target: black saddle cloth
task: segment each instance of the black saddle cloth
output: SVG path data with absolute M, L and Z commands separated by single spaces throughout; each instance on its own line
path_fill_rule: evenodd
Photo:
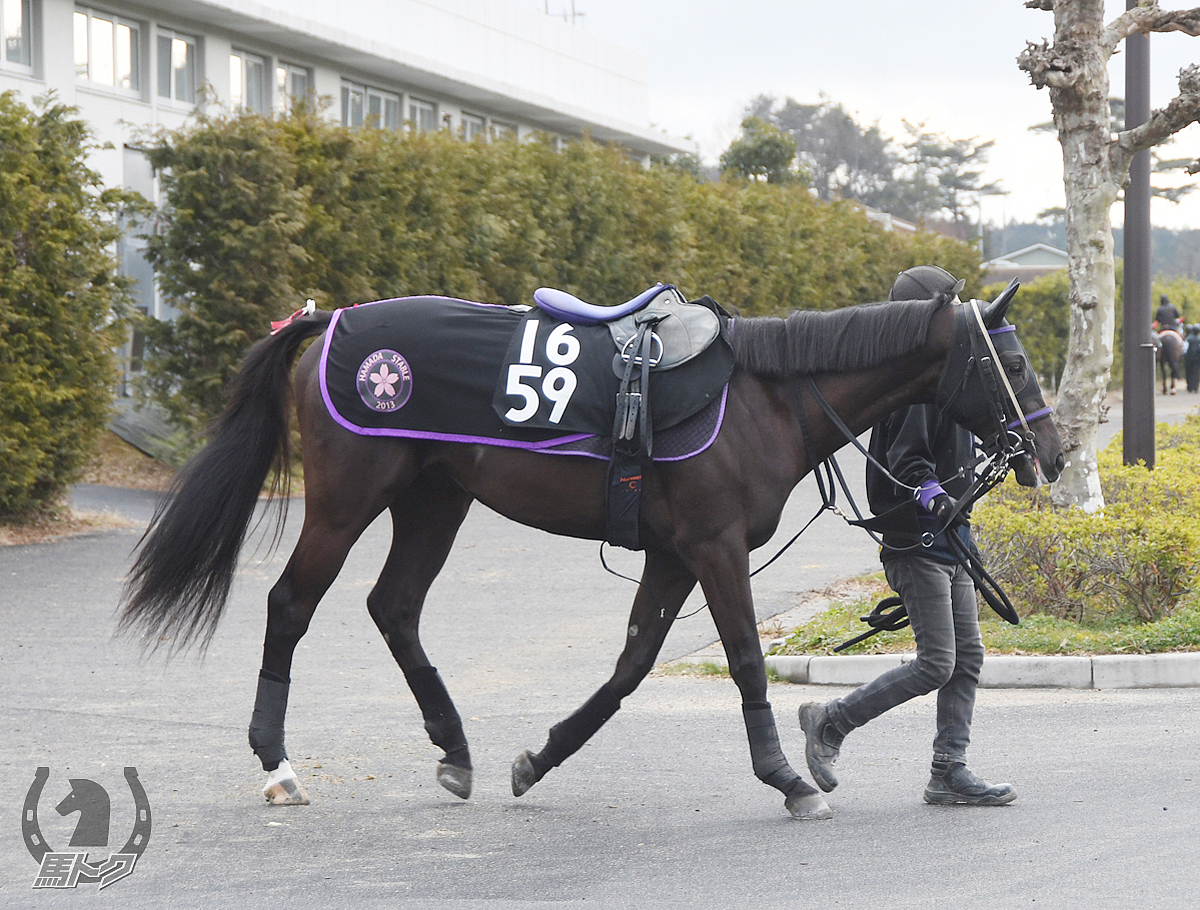
M 512 308 L 443 297 L 411 297 L 385 300 L 338 311 L 326 335 L 321 360 L 321 383 L 325 404 L 336 421 L 353 432 L 537 448 L 545 448 L 583 436 L 611 436 L 619 379 L 612 368 L 615 348 L 607 326 L 580 326 L 562 322 L 537 309 Z M 733 356 L 724 324 L 728 316 L 709 297 L 697 301 L 722 317 L 722 333 L 703 354 L 673 369 L 653 374 L 649 398 L 654 429 L 669 429 L 717 399 L 733 370 Z

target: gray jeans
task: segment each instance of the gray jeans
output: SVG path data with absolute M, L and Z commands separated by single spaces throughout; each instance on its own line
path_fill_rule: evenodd
M 973 582 L 962 567 L 916 556 L 891 559 L 885 565 L 886 578 L 906 606 L 917 647 L 916 657 L 828 705 L 829 716 L 835 727 L 845 734 L 909 699 L 937 690 L 937 732 L 934 742 L 934 760 L 965 761 L 979 676 L 984 656 Z

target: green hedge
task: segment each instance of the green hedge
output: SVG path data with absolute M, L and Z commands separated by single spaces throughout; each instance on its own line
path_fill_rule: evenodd
M 826 309 L 885 297 L 896 272 L 915 264 L 934 261 L 968 279 L 968 293 L 979 289 L 979 257 L 973 248 L 933 235 L 904 236 L 881 231 L 851 204 L 820 204 L 805 188 L 736 180 L 703 183 L 685 168 L 657 164 L 645 169 L 617 150 L 581 140 L 558 150 L 552 142 L 462 142 L 445 133 L 412 135 L 380 130 L 347 130 L 304 111 L 275 122 L 250 115 L 202 117 L 185 129 L 159 136 L 149 153 L 161 177 L 164 205 L 149 247 L 163 291 L 181 312 L 177 321 L 148 324 L 148 390 L 182 426 L 198 430 L 220 409 L 221 393 L 247 347 L 269 330 L 269 322 L 302 305 L 309 296 L 326 309 L 391 296 L 434 293 L 512 304 L 528 302 L 539 285 L 555 286 L 602 303 L 623 301 L 658 280 L 676 284 L 688 295 L 708 294 L 747 315 L 805 307 Z
M 47 101 L 31 111 L 7 91 L 0 95 L 0 519 L 25 515 L 54 500 L 79 473 L 107 419 L 115 376 L 115 351 L 125 327 L 118 318 L 126 299 L 110 252 L 118 236 L 114 225 L 123 194 L 103 190 L 99 176 L 84 164 L 91 145 L 88 129 L 71 108 Z
M 1120 435 L 1097 456 L 1106 507 L 1098 513 L 1052 508 L 1047 494 L 1019 487 L 1011 477 L 981 502 L 974 512 L 973 524 L 979 546 L 992 573 L 1002 583 L 1022 613 L 1044 614 L 1092 625 L 1133 621 L 1155 622 L 1197 606 L 1197 581 L 1200 571 L 1200 532 L 1195 519 L 1200 503 L 1200 417 L 1193 415 L 1177 426 L 1162 424 L 1157 427 L 1155 470 L 1123 465 Z

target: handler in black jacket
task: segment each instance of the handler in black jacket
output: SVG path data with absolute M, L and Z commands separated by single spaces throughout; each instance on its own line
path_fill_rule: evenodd
M 944 805 L 996 806 L 1011 803 L 1017 796 L 1011 784 L 991 784 L 977 778 L 965 765 L 978 680 L 984 657 L 974 586 L 944 534 L 956 533 L 970 546 L 968 516 L 961 512 L 954 526 L 925 545 L 918 534 L 885 532 L 881 556 L 889 585 L 900 595 L 910 619 L 918 651 L 914 660 L 888 671 L 842 698 L 823 704 L 809 702 L 800 707 L 800 723 L 806 734 L 806 760 L 820 789 L 829 792 L 839 784 L 832 768 L 846 734 L 903 702 L 937 689 L 937 731 L 933 745 L 932 775 L 923 795 L 926 802 Z M 896 411 L 873 427 L 870 453 L 904 485 L 920 489 L 919 500 L 867 463 L 867 497 L 875 515 L 909 507 L 927 539 L 942 528 L 956 498 L 961 496 L 973 481 L 974 443 L 969 431 L 943 417 L 933 405 L 915 405 Z M 951 274 L 934 266 L 920 266 L 901 273 L 888 296 L 890 300 L 929 299 L 940 293 L 957 293 L 961 285 Z

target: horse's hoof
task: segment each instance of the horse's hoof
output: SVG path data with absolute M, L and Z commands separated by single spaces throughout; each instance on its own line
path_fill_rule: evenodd
M 300 785 L 288 761 L 284 759 L 274 771 L 269 772 L 267 780 L 262 792 L 267 802 L 273 805 L 308 805 L 310 801 L 306 793 Z
M 785 800 L 785 805 L 792 817 L 801 820 L 825 820 L 833 818 L 833 812 L 819 792 L 810 794 L 790 797 Z
M 540 779 L 532 761 L 533 753 L 525 749 L 516 759 L 513 764 L 511 773 L 513 794 L 518 797 L 523 795 Z
M 440 761 L 437 767 L 437 780 L 443 787 L 455 795 L 465 800 L 471 795 L 473 775 L 471 769 L 466 769 Z

